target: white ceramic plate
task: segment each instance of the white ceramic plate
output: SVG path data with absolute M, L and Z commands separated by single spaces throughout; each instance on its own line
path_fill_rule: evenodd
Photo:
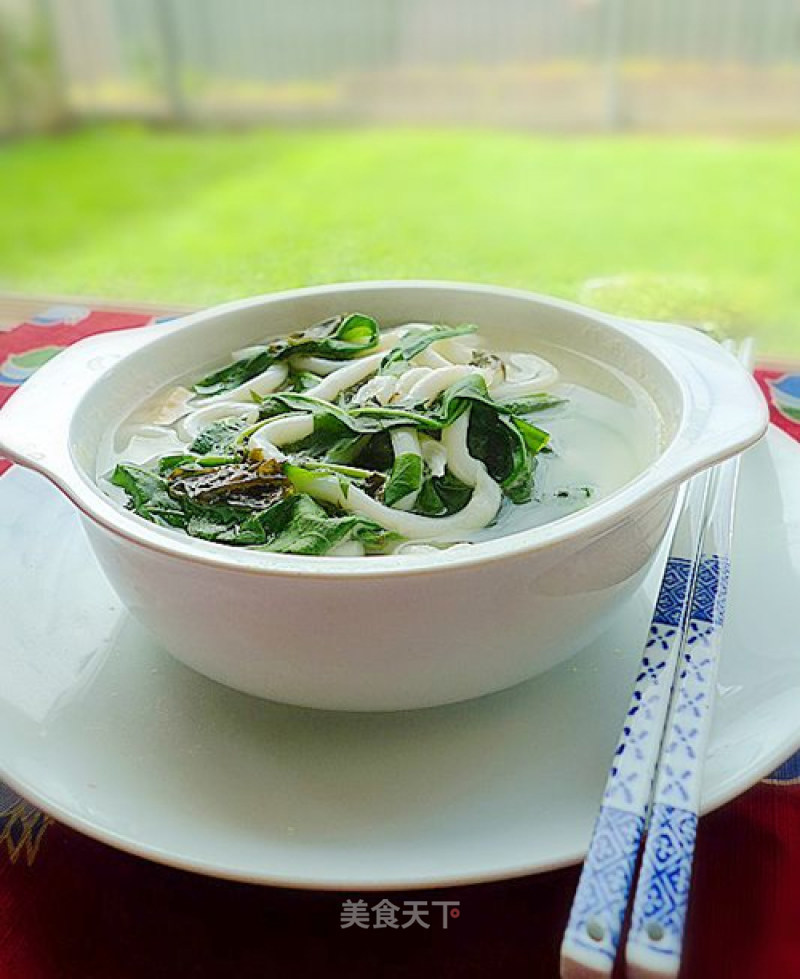
M 649 616 L 659 570 L 603 637 L 566 665 L 514 689 L 462 705 L 389 715 L 342 715 L 269 704 L 225 689 L 173 662 L 126 616 L 94 562 L 71 507 L 41 478 L 16 468 L 0 481 L 0 774 L 17 790 L 65 823 L 108 843 L 159 861 L 224 877 L 302 887 L 355 889 L 434 886 L 524 875 L 576 861 L 584 852 Z M 710 809 L 744 790 L 800 746 L 800 659 L 796 610 L 800 581 L 800 449 L 774 429 L 766 441 L 748 454 L 743 465 L 731 597 L 704 803 Z

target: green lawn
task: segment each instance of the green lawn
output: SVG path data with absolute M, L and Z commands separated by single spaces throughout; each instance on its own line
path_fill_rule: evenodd
M 800 139 L 728 140 L 685 138 L 553 138 L 489 131 L 401 129 L 274 130 L 184 133 L 117 126 L 84 130 L 59 138 L 39 138 L 0 147 L 0 288 L 161 300 L 198 304 L 285 287 L 365 277 L 433 277 L 503 283 L 574 298 L 633 315 L 707 322 L 761 336 L 761 351 L 800 353 Z

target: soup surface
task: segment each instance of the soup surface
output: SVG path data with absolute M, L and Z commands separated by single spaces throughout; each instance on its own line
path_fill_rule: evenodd
M 111 496 L 143 518 L 191 536 L 227 545 L 287 553 L 342 556 L 400 553 L 460 546 L 523 530 L 560 518 L 604 497 L 630 481 L 659 453 L 658 413 L 643 389 L 614 369 L 569 350 L 542 345 L 534 352 L 490 350 L 474 327 L 411 323 L 382 330 L 373 318 L 353 312 L 231 354 L 229 362 L 202 377 L 180 379 L 138 407 L 116 430 L 99 461 L 100 484 Z

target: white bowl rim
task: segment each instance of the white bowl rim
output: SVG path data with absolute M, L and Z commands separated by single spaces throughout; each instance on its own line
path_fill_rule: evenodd
M 665 351 L 672 345 L 623 320 L 565 300 L 518 289 L 444 280 L 372 280 L 335 283 L 269 293 L 220 304 L 164 323 L 89 337 L 69 347 L 33 376 L 35 380 L 71 354 L 97 352 L 95 347 L 134 334 L 138 340 L 130 354 L 173 332 L 186 331 L 210 318 L 288 299 L 369 290 L 403 289 L 460 291 L 522 299 L 580 316 L 624 336 L 626 341 L 660 362 L 672 376 L 682 396 L 681 417 L 677 433 L 652 464 L 619 489 L 580 510 L 534 528 L 435 553 L 371 556 L 365 560 L 351 558 L 278 554 L 199 540 L 168 528 L 162 528 L 120 507 L 86 476 L 66 443 L 55 462 L 39 453 L 5 442 L 0 412 L 0 450 L 18 462 L 41 472 L 57 485 L 87 517 L 115 535 L 163 555 L 224 570 L 268 576 L 312 578 L 380 578 L 461 570 L 528 555 L 565 542 L 599 534 L 624 521 L 631 512 L 704 468 L 751 445 L 765 433 L 768 422 L 766 408 L 739 437 L 698 458 L 680 460 L 687 447 L 680 442 L 687 425 L 687 405 L 691 399 L 691 383 L 675 369 L 677 361 L 667 361 Z M 95 383 L 91 381 L 69 407 L 70 423 L 85 393 Z M 720 347 L 718 356 L 733 361 Z M 713 348 L 719 345 L 701 337 Z

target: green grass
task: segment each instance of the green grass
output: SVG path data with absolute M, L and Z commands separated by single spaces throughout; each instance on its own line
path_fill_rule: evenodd
M 118 126 L 83 130 L 60 138 L 39 138 L 0 147 L 0 287 L 20 291 L 87 294 L 200 304 L 276 289 L 329 281 L 376 277 L 434 277 L 509 284 L 578 299 L 631 315 L 705 322 L 760 335 L 762 351 L 800 354 L 800 139 L 721 140 L 686 138 L 552 138 L 488 131 L 403 129 L 351 130 L 263 130 L 237 133 L 156 131 Z

